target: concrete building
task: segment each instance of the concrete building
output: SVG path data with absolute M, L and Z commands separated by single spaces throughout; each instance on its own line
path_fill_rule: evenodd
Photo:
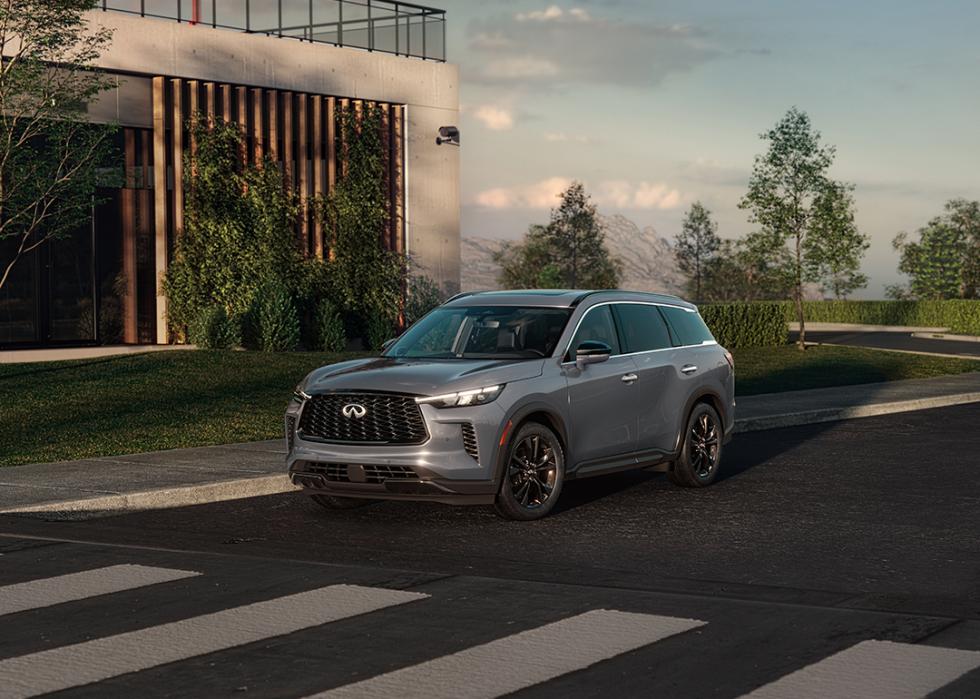
M 337 146 L 337 112 L 374 103 L 384 112 L 390 223 L 383 244 L 409 254 L 413 267 L 451 290 L 459 285 L 459 149 L 435 143 L 440 127 L 458 123 L 458 71 L 445 60 L 445 12 L 408 3 L 380 0 L 107 0 L 88 16 L 92 26 L 113 29 L 112 47 L 99 59 L 99 67 L 115 76 L 115 87 L 88 108 L 93 121 L 117 121 L 125 178 L 123 188 L 103 193 L 104 203 L 94 208 L 91 226 L 41 249 L 18 269 L 0 294 L 0 348 L 111 343 L 167 343 L 166 298 L 160 285 L 183 221 L 183 153 L 192 146 L 185 123 L 194 112 L 238 123 L 247 137 L 247 158 L 253 161 L 267 154 L 280 163 L 303 202 L 330 190 L 343 166 Z M 309 211 L 296 226 L 301 246 L 307 255 L 329 256 L 329 245 Z

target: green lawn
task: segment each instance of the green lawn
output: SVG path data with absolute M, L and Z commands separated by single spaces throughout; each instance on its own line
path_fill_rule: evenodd
M 251 352 L 181 351 L 54 363 L 0 365 L 0 466 L 274 438 L 281 434 L 282 412 L 294 386 L 310 370 L 321 365 L 363 355 L 306 353 L 268 354 Z M 837 347 L 813 347 L 803 354 L 790 346 L 735 351 L 739 395 L 928 376 L 980 370 L 980 362 Z

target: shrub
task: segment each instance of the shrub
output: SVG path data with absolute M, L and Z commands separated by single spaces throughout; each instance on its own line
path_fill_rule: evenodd
M 707 304 L 698 307 L 705 322 L 719 343 L 729 349 L 733 348 L 763 346 L 775 346 L 785 344 L 788 340 L 787 316 L 784 306 L 792 310 L 792 305 L 766 302 L 744 303 Z
M 279 281 L 269 281 L 260 287 L 258 293 L 257 313 L 255 317 L 258 337 L 258 346 L 262 351 L 271 352 L 293 351 L 297 349 L 300 339 L 300 325 L 295 303 L 288 289 Z
M 241 342 L 241 325 L 237 318 L 229 317 L 223 306 L 217 305 L 202 309 L 193 317 L 188 327 L 188 338 L 191 343 L 205 349 L 226 349 L 238 346 Z
M 314 313 L 313 326 L 313 347 L 317 350 L 331 352 L 340 352 L 346 349 L 347 341 L 344 320 L 333 303 L 328 299 L 322 299 L 318 304 Z
M 370 350 L 375 350 L 380 349 L 383 343 L 394 336 L 395 332 L 395 324 L 393 318 L 385 311 L 380 310 L 364 316 L 364 337 L 365 349 Z
M 430 311 L 443 303 L 445 296 L 434 280 L 424 275 L 418 275 L 410 278 L 408 285 L 408 291 L 404 311 L 406 325 L 411 325 Z
M 804 304 L 805 317 L 807 321 L 883 325 L 941 327 L 949 328 L 951 332 L 972 335 L 980 335 L 980 300 L 951 299 L 939 300 L 851 301 L 809 301 Z M 787 320 L 796 321 L 790 303 L 784 305 Z

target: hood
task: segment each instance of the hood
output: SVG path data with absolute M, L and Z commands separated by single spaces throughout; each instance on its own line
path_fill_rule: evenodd
M 303 383 L 304 390 L 309 393 L 340 390 L 353 391 L 381 391 L 423 395 L 435 395 L 534 378 L 542 373 L 544 359 L 518 361 L 510 360 L 437 360 L 379 357 L 329 365 L 313 371 Z

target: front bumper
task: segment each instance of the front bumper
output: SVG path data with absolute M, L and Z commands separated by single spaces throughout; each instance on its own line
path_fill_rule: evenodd
M 329 443 L 304 439 L 294 430 L 299 421 L 301 406 L 291 405 L 286 417 L 288 457 L 287 464 L 291 480 L 309 493 L 348 497 L 401 500 L 427 500 L 450 504 L 488 504 L 494 501 L 497 490 L 495 480 L 496 447 L 504 417 L 502 409 L 494 403 L 466 408 L 438 409 L 429 405 L 420 405 L 430 438 L 422 445 L 368 445 Z M 462 428 L 471 424 L 476 438 L 476 456 L 467 451 Z

